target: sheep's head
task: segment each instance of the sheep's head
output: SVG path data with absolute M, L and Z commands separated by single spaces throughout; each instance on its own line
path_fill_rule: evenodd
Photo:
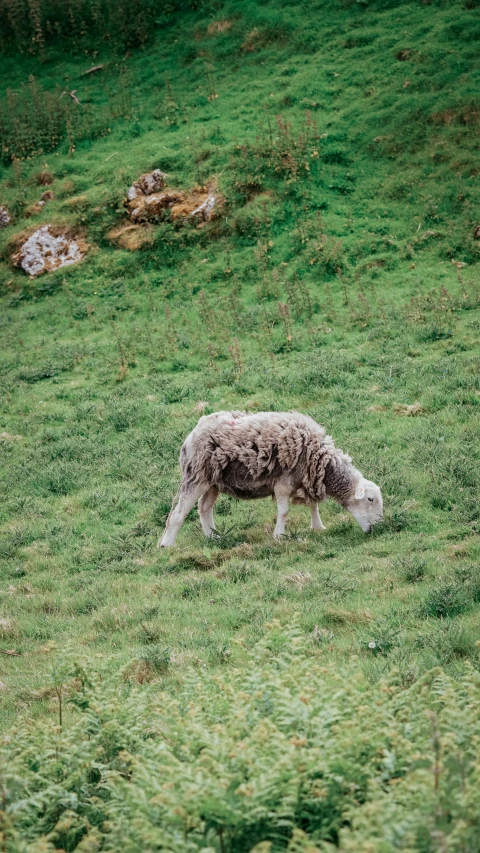
M 356 484 L 355 491 L 353 495 L 347 503 L 346 507 L 365 533 L 369 532 L 374 524 L 380 521 L 383 516 L 383 502 L 380 488 L 373 482 L 362 477 Z

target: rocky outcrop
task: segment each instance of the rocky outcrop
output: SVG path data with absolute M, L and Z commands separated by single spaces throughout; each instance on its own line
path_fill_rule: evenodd
M 127 200 L 132 201 L 143 196 L 147 196 L 160 191 L 165 185 L 167 175 L 159 169 L 156 169 L 151 172 L 143 174 L 132 184 L 127 193 Z
M 163 218 L 166 211 L 172 208 L 184 200 L 185 194 L 181 191 L 168 189 L 162 192 L 154 193 L 150 195 L 137 197 L 128 204 L 130 212 L 130 218 L 132 222 L 146 222 L 157 221 Z
M 38 214 L 42 211 L 46 203 L 54 198 L 54 193 L 50 190 L 46 190 L 42 195 L 40 200 L 27 208 L 24 215 L 29 218 Z
M 58 226 L 44 225 L 28 235 L 27 233 L 18 235 L 15 241 L 16 249 L 11 256 L 11 260 L 14 265 L 22 269 L 29 275 L 33 277 L 76 263 L 82 260 L 89 248 L 86 242 L 80 237 L 72 234 L 68 228 L 62 228 Z
M 218 190 L 216 181 L 212 179 L 206 186 L 196 186 L 188 191 L 180 190 L 165 186 L 166 175 L 158 169 L 153 172 L 143 175 L 131 186 L 127 194 L 126 205 L 129 211 L 130 220 L 134 223 L 158 222 L 167 217 L 173 221 L 192 221 L 199 226 L 213 218 L 225 202 Z
M 11 217 L 6 207 L 4 206 L 0 206 L 0 229 L 5 227 L 10 224 L 11 220 Z

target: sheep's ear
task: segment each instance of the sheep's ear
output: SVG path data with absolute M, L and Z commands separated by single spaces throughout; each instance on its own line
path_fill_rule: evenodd
M 357 486 L 356 488 L 355 495 L 355 499 L 359 500 L 364 498 L 365 496 L 365 487 L 361 481 Z

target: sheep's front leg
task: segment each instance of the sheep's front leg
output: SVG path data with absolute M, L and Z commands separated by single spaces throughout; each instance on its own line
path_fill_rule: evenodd
M 208 537 L 212 537 L 212 532 L 216 529 L 213 514 L 213 507 L 219 494 L 218 489 L 214 486 L 212 486 L 203 494 L 199 501 L 199 514 L 203 532 Z
M 169 547 L 174 544 L 179 530 L 189 512 L 205 490 L 205 485 L 189 490 L 182 487 L 177 505 L 170 515 L 163 536 L 159 541 L 157 547 Z
M 326 529 L 322 522 L 319 513 L 318 506 L 319 505 L 315 504 L 310 507 L 311 513 L 311 529 L 317 531 L 321 531 Z
M 278 514 L 277 515 L 277 520 L 274 532 L 274 539 L 279 540 L 285 532 L 285 524 L 289 508 L 289 494 L 280 489 L 275 491 L 275 495 L 277 503 Z

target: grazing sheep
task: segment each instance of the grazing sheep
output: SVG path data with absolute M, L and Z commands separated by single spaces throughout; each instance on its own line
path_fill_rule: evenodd
M 325 530 L 319 515 L 318 504 L 328 496 L 335 500 L 351 513 L 365 533 L 382 518 L 383 508 L 380 487 L 368 480 L 352 465 L 350 457 L 335 447 L 332 438 L 311 418 L 295 412 L 286 413 L 266 412 L 255 414 L 234 411 L 215 413 L 201 418 L 182 446 L 180 457 L 182 480 L 177 504 L 171 512 L 159 548 L 173 545 L 179 530 L 189 512 L 198 500 L 202 529 L 207 537 L 214 531 L 213 506 L 220 492 L 241 499 L 261 498 L 275 495 L 279 512 L 273 538 L 279 539 L 284 532 L 290 497 L 296 503 L 306 504 L 310 509 L 312 530 Z

